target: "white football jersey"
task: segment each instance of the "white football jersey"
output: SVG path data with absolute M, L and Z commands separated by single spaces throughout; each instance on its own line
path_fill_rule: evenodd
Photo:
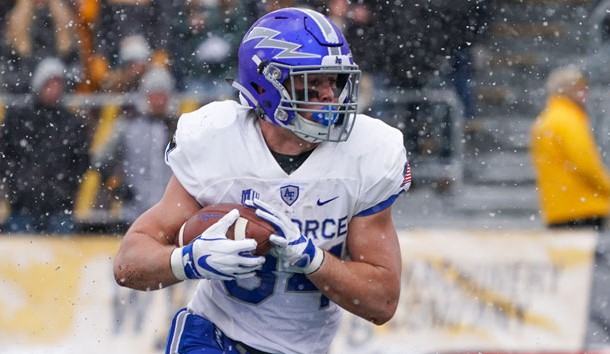
M 256 196 L 280 212 L 286 213 L 300 228 L 304 236 L 312 238 L 318 246 L 341 258 L 347 258 L 346 245 L 349 223 L 353 217 L 372 214 L 390 205 L 401 192 L 409 188 L 411 178 L 401 132 L 378 120 L 359 114 L 349 140 L 338 143 L 322 142 L 295 172 L 288 174 L 279 166 L 266 145 L 256 118 L 250 108 L 233 101 L 223 101 L 209 104 L 180 118 L 174 141 L 168 147 L 165 159 L 184 188 L 203 206 L 220 203 L 242 203 L 247 198 Z M 285 272 L 274 257 L 268 256 L 263 268 L 255 277 L 234 281 L 201 281 L 189 306 L 192 311 L 210 320 L 229 337 L 264 351 L 287 353 L 326 353 L 340 323 L 341 309 L 322 295 L 304 275 Z

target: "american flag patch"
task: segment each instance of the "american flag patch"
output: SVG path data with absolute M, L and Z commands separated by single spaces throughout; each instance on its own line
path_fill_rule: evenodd
M 403 173 L 404 178 L 400 186 L 401 187 L 403 187 L 410 183 L 411 183 L 411 169 L 408 161 L 407 161 L 404 168 Z

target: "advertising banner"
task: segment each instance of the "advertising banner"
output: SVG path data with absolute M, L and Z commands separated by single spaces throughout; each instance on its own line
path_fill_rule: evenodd
M 411 353 L 481 351 L 581 351 L 587 320 L 587 312 L 596 235 L 592 233 L 433 231 L 400 231 L 403 266 L 401 300 L 395 317 L 388 324 L 379 327 L 346 313 L 339 333 L 330 353 Z M 0 346 L 2 353 L 16 354 L 117 353 L 162 353 L 169 324 L 174 312 L 186 304 L 196 282 L 185 282 L 166 289 L 144 292 L 117 287 L 112 274 L 112 259 L 120 240 L 114 237 L 52 237 L 0 235 Z
M 336 352 L 382 353 L 479 352 L 490 351 L 527 352 L 538 351 L 572 352 L 581 350 L 588 318 L 588 306 L 593 255 L 596 242 L 596 233 L 498 232 L 431 230 L 402 231 L 400 235 L 403 265 L 401 300 L 396 316 L 385 326 L 375 327 L 354 316 L 345 316 L 341 334 L 334 343 Z

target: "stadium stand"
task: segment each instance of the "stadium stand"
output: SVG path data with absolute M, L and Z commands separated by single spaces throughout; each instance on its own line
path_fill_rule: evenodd
M 413 167 L 414 184 L 412 190 L 398 200 L 397 219 L 398 226 L 426 226 L 441 220 L 448 225 L 459 226 L 463 219 L 465 226 L 540 228 L 533 172 L 527 151 L 529 130 L 532 122 L 544 103 L 543 81 L 551 68 L 568 63 L 575 63 L 587 66 L 598 80 L 592 88 L 592 115 L 596 121 L 598 139 L 603 148 L 608 147 L 610 130 L 604 120 L 609 107 L 606 89 L 602 86 L 610 80 L 602 75 L 599 60 L 606 52 L 602 50 L 606 40 L 605 9 L 610 7 L 610 1 L 578 0 L 491 0 L 484 3 L 489 9 L 489 29 L 475 48 L 475 84 L 478 119 L 483 127 L 478 134 L 462 135 L 463 119 L 455 94 L 451 89 L 417 91 L 379 92 L 374 96 L 382 110 L 371 112 L 402 129 L 405 134 Z M 120 204 L 117 200 L 108 197 L 108 188 L 114 188 L 112 181 L 101 181 L 94 171 L 88 171 L 82 187 L 76 216 L 87 225 L 84 229 L 94 230 L 109 222 Z M 96 149 L 110 132 L 122 98 L 100 94 L 74 96 L 74 106 L 89 105 L 98 121 L 92 148 Z M 190 97 L 183 100 L 181 111 L 192 110 L 201 103 L 199 99 Z M 405 113 L 404 104 L 416 104 L 420 113 L 412 117 Z M 0 101 L 18 104 L 19 99 L 4 94 Z M 7 211 L 6 203 L 0 205 L 0 222 Z M 409 217 L 402 215 L 407 210 L 411 213 Z M 0 120 L 4 107 L 4 103 L 0 108 Z
M 603 151 L 610 147 L 610 131 L 607 114 L 610 110 L 607 85 L 610 80 L 607 70 L 608 46 L 608 22 L 607 17 L 610 1 L 572 0 L 494 0 L 485 2 L 489 12 L 489 29 L 475 48 L 475 85 L 478 120 L 482 127 L 478 134 L 461 137 L 461 155 L 457 153 L 463 173 L 461 183 L 456 183 L 449 193 L 438 194 L 434 183 L 418 187 L 418 164 L 413 165 L 414 188 L 398 201 L 397 224 L 403 227 L 437 226 L 471 228 L 512 228 L 541 229 L 534 175 L 528 152 L 530 126 L 545 102 L 544 81 L 552 68 L 570 63 L 584 67 L 592 78 L 589 109 L 594 120 L 595 133 Z M 610 154 L 603 154 L 606 164 L 610 163 Z
M 518 225 L 536 228 L 540 226 L 538 222 L 538 211 L 533 172 L 527 151 L 530 126 L 545 102 L 544 80 L 551 68 L 568 63 L 581 63 L 589 56 L 590 46 L 587 41 L 595 26 L 587 21 L 597 2 L 582 0 L 560 0 L 530 1 L 497 0 L 490 3 L 490 29 L 477 50 L 475 77 L 479 116 L 484 126 L 484 133 L 466 142 L 464 161 L 464 182 L 461 190 L 456 192 L 453 204 L 457 213 L 484 218 L 501 215 L 523 221 Z M 604 92 L 599 87 L 592 87 L 592 97 L 600 97 Z

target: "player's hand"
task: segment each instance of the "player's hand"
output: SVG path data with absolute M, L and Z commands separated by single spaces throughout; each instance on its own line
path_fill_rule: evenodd
M 234 209 L 211 226 L 199 236 L 186 246 L 174 250 L 171 256 L 171 269 L 178 280 L 193 279 L 211 279 L 230 280 L 254 276 L 256 270 L 260 269 L 265 260 L 263 256 L 256 256 L 252 254 L 258 245 L 254 239 L 234 240 L 227 239 L 226 235 L 228 228 L 239 218 L 239 211 Z
M 276 212 L 268 205 L 258 199 L 245 200 L 245 205 L 256 210 L 256 215 L 273 225 L 275 229 L 275 234 L 270 236 L 269 240 L 275 246 L 270 253 L 283 262 L 283 266 L 286 270 L 297 273 L 311 274 L 319 269 L 324 259 L 324 254 L 323 250 L 316 246 L 312 240 L 302 235 L 297 225 L 291 221 L 289 217 L 284 214 Z

